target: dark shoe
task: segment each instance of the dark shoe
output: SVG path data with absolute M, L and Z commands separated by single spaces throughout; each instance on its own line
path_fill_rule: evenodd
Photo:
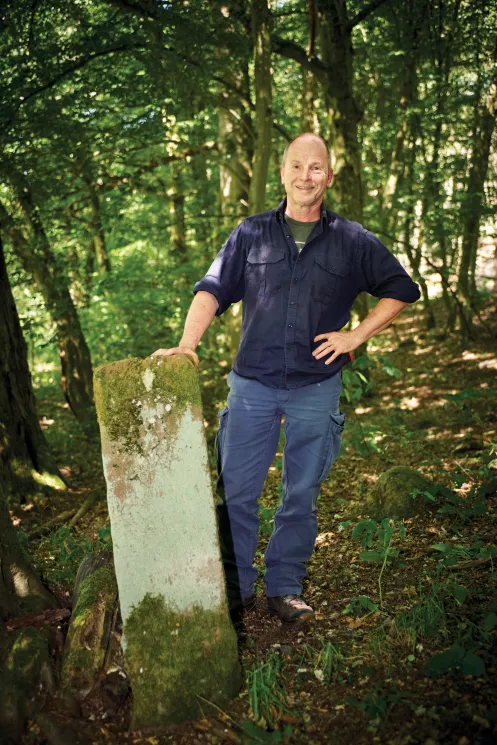
M 271 597 L 267 597 L 267 606 L 270 613 L 278 616 L 284 623 L 291 623 L 308 619 L 313 616 L 313 609 L 305 603 L 303 599 L 296 595 L 290 595 Z
M 253 593 L 251 596 L 244 598 L 228 598 L 229 610 L 231 612 L 235 611 L 248 612 L 252 611 L 255 607 L 256 603 L 255 595 Z

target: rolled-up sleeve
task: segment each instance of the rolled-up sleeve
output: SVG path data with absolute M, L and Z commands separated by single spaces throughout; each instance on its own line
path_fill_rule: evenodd
M 200 291 L 206 291 L 216 297 L 219 306 L 215 315 L 220 315 L 226 311 L 232 303 L 237 302 L 243 298 L 245 289 L 244 282 L 244 271 L 246 256 L 246 251 L 243 238 L 243 222 L 233 232 L 214 260 L 205 276 L 200 281 L 196 283 L 193 290 L 195 294 Z
M 397 259 L 374 234 L 365 230 L 359 242 L 358 260 L 359 280 L 360 289 L 378 298 L 392 298 L 408 303 L 413 303 L 421 297 L 418 285 L 411 279 L 406 271 Z

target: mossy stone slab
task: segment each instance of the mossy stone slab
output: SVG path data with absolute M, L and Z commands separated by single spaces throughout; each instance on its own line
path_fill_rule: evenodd
M 427 478 L 414 469 L 404 466 L 395 466 L 381 475 L 370 491 L 367 497 L 367 512 L 378 521 L 386 517 L 397 518 L 406 518 L 411 517 L 419 512 L 420 502 L 412 499 L 411 494 L 415 489 L 424 490 L 433 485 Z
M 130 359 L 102 366 L 95 372 L 95 395 L 102 440 L 102 451 L 114 550 L 114 560 L 124 627 L 124 646 L 133 694 L 133 727 L 149 727 L 200 715 L 199 696 L 215 701 L 225 700 L 239 692 L 240 679 L 236 635 L 229 619 L 204 431 L 204 423 L 197 372 L 191 361 L 184 355 L 143 360 Z

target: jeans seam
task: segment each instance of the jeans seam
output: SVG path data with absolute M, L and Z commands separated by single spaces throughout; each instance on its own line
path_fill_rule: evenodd
M 266 451 L 267 445 L 270 439 L 270 437 L 274 429 L 275 424 L 277 420 L 281 421 L 281 412 L 279 415 L 277 411 L 274 416 L 272 424 L 267 436 L 262 453 L 261 459 L 258 470 L 256 474 L 255 485 L 251 498 L 256 495 L 257 490 L 257 486 L 262 469 L 262 464 L 264 460 L 264 456 Z M 247 566 L 250 558 L 247 553 L 246 561 Z M 253 563 L 253 556 L 252 561 Z

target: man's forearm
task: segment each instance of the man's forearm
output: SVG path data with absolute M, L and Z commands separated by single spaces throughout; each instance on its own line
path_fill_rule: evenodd
M 185 323 L 183 335 L 179 344 L 180 347 L 186 347 L 195 350 L 203 335 L 211 323 L 219 306 L 217 300 L 211 293 L 203 291 L 199 291 L 195 296 L 190 307 Z
M 387 327 L 392 321 L 403 309 L 409 303 L 390 298 L 381 298 L 373 310 L 368 315 L 352 332 L 359 340 L 358 346 L 371 338 Z

